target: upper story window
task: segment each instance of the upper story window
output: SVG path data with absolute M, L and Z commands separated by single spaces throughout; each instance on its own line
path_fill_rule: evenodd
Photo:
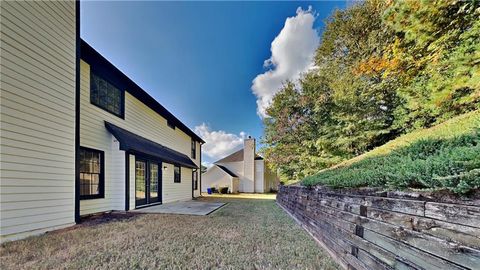
M 174 168 L 174 183 L 181 183 L 181 170 L 180 166 L 175 165 Z
M 175 129 L 175 126 L 172 121 L 168 120 L 167 121 L 167 126 L 173 129 Z
M 196 170 L 194 171 L 192 171 L 193 187 L 194 190 L 198 190 L 198 171 Z
M 115 115 L 123 118 L 124 114 L 124 92 L 119 89 L 107 81 L 92 72 L 90 79 L 91 83 L 90 90 L 90 99 L 91 103 Z
M 79 170 L 80 186 L 80 199 L 85 199 L 104 198 L 104 152 L 98 150 L 80 147 L 80 166 Z
M 191 157 L 194 159 L 196 159 L 196 141 L 192 140 L 191 143 Z

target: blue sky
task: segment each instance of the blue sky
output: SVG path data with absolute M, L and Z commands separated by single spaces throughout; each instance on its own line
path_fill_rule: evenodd
M 271 44 L 284 28 L 287 17 L 298 17 L 305 13 L 315 13 L 315 19 L 312 26 L 305 25 L 295 26 L 294 21 L 289 33 L 286 29 L 283 37 L 278 39 L 278 62 L 284 62 L 287 66 L 297 56 L 281 49 L 283 43 L 287 43 L 294 38 L 296 27 L 310 28 L 320 33 L 325 18 L 336 8 L 345 8 L 345 2 L 150 2 L 99 2 L 81 1 L 81 36 L 85 40 L 188 126 L 208 139 L 203 160 L 209 162 L 239 147 L 242 136 L 250 135 L 260 139 L 263 131 L 262 122 L 257 111 L 257 97 L 252 91 L 252 82 L 258 75 L 275 68 L 276 61 L 268 68 L 264 68 L 264 61 L 272 57 Z M 290 42 L 290 48 L 309 48 L 309 44 L 304 45 Z M 311 11 L 297 14 L 297 8 L 308 10 L 311 5 Z M 259 88 L 268 87 L 269 78 L 265 78 L 267 86 L 263 83 Z M 305 28 L 304 35 L 312 35 Z M 310 39 L 310 43 L 318 43 L 318 40 Z M 287 77 L 297 72 L 293 69 Z M 267 94 L 273 90 L 265 89 Z

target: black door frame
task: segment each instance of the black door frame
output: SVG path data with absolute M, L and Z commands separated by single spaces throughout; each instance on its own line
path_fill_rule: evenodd
M 156 205 L 162 204 L 162 161 L 147 158 L 137 154 L 134 154 L 135 158 L 135 162 L 140 161 L 145 163 L 145 200 L 144 198 L 140 204 L 138 199 L 134 193 L 135 199 L 135 208 L 141 208 Z M 156 202 L 150 202 L 150 185 L 151 179 L 150 164 L 158 164 L 158 196 Z M 134 183 L 134 192 L 136 193 L 137 188 L 136 175 L 136 165 L 133 169 L 135 170 L 135 179 L 133 179 Z
M 148 188 L 149 192 L 147 198 L 147 205 L 155 204 L 157 203 L 161 203 L 161 172 L 162 174 L 161 167 L 161 162 L 151 160 L 147 160 L 148 174 Z M 151 175 L 151 165 L 156 163 L 157 167 L 157 194 L 156 201 L 152 202 L 150 201 L 151 199 L 150 194 L 151 196 L 151 189 L 150 191 L 152 178 Z
M 134 181 L 135 185 L 135 207 L 142 206 L 147 204 L 147 194 L 149 193 L 148 188 L 148 173 L 149 175 L 148 169 L 148 165 L 147 160 L 146 160 L 142 158 L 137 158 L 136 156 L 135 161 L 135 168 L 134 166 L 135 173 L 135 177 Z M 136 174 L 137 162 L 143 162 L 145 166 L 144 169 L 145 170 L 144 175 L 144 182 L 145 194 L 145 198 L 140 200 L 136 198 L 137 187 Z

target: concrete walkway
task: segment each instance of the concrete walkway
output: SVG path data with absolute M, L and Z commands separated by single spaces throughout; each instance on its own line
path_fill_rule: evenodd
M 176 202 L 159 205 L 133 210 L 133 212 L 144 213 L 151 213 L 174 214 L 197 215 L 207 215 L 212 212 L 223 206 L 225 203 L 202 202 L 198 201 L 192 201 Z

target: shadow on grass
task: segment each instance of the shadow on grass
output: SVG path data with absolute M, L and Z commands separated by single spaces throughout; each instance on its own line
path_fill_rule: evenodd
M 226 194 L 217 194 L 219 193 L 212 194 L 202 193 L 202 197 L 197 199 L 201 200 L 216 199 L 237 200 L 261 200 L 272 201 L 276 199 L 276 193 L 248 193 Z

